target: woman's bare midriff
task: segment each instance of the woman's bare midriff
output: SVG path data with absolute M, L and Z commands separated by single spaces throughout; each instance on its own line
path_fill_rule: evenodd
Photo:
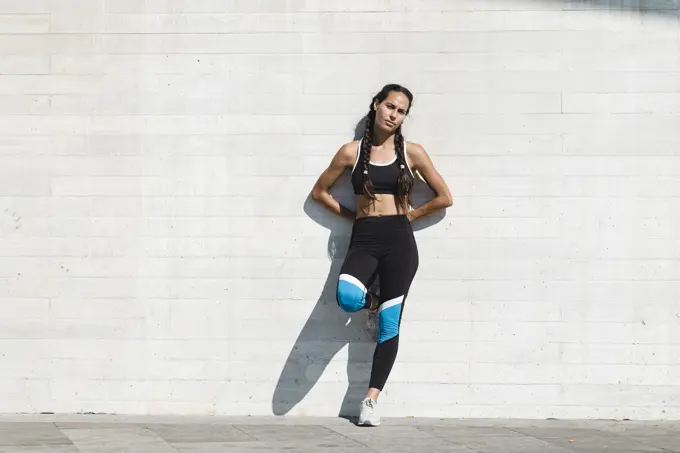
M 376 194 L 376 200 L 372 201 L 361 195 L 356 196 L 356 216 L 357 218 L 369 216 L 387 216 L 392 215 L 407 214 L 408 210 L 404 208 L 399 210 L 395 202 L 396 196 L 389 194 Z

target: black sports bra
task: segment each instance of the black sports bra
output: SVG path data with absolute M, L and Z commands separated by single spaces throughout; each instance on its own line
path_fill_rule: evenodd
M 370 162 L 368 166 L 368 177 L 373 184 L 375 194 L 389 194 L 396 195 L 398 187 L 398 180 L 400 168 L 396 152 L 394 158 L 389 163 L 376 163 Z M 357 157 L 352 171 L 351 178 L 354 194 L 363 195 L 363 169 L 359 162 L 363 138 L 359 143 L 357 150 Z M 413 179 L 413 174 L 408 163 L 408 159 L 406 151 L 406 143 L 404 140 L 404 147 L 405 167 L 408 169 L 407 176 Z

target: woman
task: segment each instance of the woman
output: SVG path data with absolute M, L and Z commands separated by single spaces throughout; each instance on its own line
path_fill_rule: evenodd
M 386 86 L 372 99 L 363 138 L 346 144 L 339 149 L 326 170 L 321 174 L 312 191 L 312 197 L 332 211 L 348 218 L 354 222 L 349 250 L 340 271 L 337 287 L 337 301 L 340 307 L 349 313 L 368 308 L 378 318 L 379 336 L 374 355 L 368 392 L 360 407 L 359 425 L 377 426 L 381 423 L 377 411 L 377 400 L 393 367 L 397 352 L 403 305 L 418 267 L 418 251 L 410 222 L 452 205 L 452 197 L 446 184 L 421 145 L 405 142 L 400 128 L 411 107 L 413 96 L 409 90 L 399 85 L 391 84 Z M 357 213 L 351 212 L 329 194 L 329 189 L 346 168 L 352 168 L 351 181 L 356 197 Z M 415 170 L 419 172 L 436 194 L 432 200 L 414 210 L 409 210 Z M 367 290 L 379 276 L 379 295 Z

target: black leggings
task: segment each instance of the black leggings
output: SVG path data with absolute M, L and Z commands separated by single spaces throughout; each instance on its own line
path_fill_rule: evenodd
M 369 387 L 382 390 L 392 369 L 398 351 L 399 332 L 405 299 L 418 267 L 418 251 L 410 222 L 405 215 L 361 217 L 355 220 L 348 252 L 340 271 L 337 287 L 337 302 L 342 309 L 348 312 L 355 312 L 368 306 L 366 293 L 376 277 L 379 276 L 380 290 L 379 324 L 379 338 L 374 354 Z

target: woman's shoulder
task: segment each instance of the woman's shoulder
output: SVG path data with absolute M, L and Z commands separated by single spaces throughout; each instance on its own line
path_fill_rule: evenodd
M 355 152 L 357 151 L 360 141 L 361 140 L 353 140 L 342 145 L 342 148 L 350 149 L 354 151 Z
M 426 153 L 424 147 L 419 143 L 414 142 L 406 141 L 406 152 L 408 153 L 408 157 L 416 157 L 421 156 Z
M 359 143 L 359 139 L 354 141 L 348 142 L 340 146 L 339 150 L 337 151 L 336 155 L 341 161 L 345 166 L 353 166 L 357 158 L 357 152 Z
M 412 168 L 416 170 L 427 164 L 429 160 L 428 154 L 425 150 L 424 146 L 418 143 L 412 142 L 407 142 L 406 149 L 407 158 L 409 163 Z
M 342 145 L 340 149 L 340 152 L 347 154 L 348 157 L 351 157 L 356 158 L 360 141 L 358 140 L 353 140 L 355 141 L 348 142 Z

